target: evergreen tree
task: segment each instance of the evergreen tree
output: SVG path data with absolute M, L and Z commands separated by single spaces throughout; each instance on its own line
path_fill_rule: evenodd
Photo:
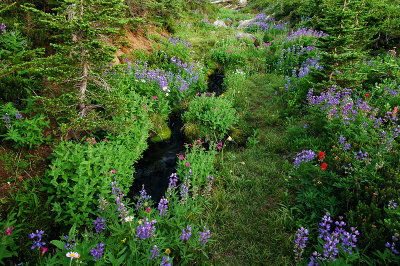
M 360 77 L 350 77 L 343 75 L 336 75 L 336 73 L 341 73 L 346 71 L 350 67 L 349 63 L 356 61 L 364 57 L 368 52 L 367 48 L 371 41 L 375 31 L 366 27 L 367 21 L 370 14 L 371 10 L 368 10 L 368 6 L 365 0 L 324 0 L 321 24 L 320 28 L 330 36 L 328 36 L 320 39 L 319 47 L 325 52 L 322 55 L 322 63 L 329 76 L 329 80 L 332 80 L 341 85 L 347 87 L 354 86 L 360 81 Z
M 25 7 L 27 10 L 32 11 L 41 16 L 41 21 L 47 24 L 55 33 L 54 38 L 55 42 L 51 43 L 56 53 L 48 57 L 48 65 L 46 70 L 51 80 L 71 84 L 78 95 L 80 100 L 80 116 L 84 116 L 90 111 L 90 107 L 85 104 L 88 89 L 90 84 L 110 91 L 109 85 L 101 78 L 102 66 L 108 64 L 113 59 L 117 48 L 106 43 L 106 36 L 112 36 L 119 33 L 123 25 L 128 23 L 129 19 L 124 18 L 126 7 L 122 0 L 64 0 L 60 2 L 59 7 L 53 9 L 53 13 L 49 14 L 31 7 Z

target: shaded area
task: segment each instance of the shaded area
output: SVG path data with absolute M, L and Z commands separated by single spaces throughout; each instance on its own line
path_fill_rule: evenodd
M 208 92 L 215 93 L 217 97 L 223 93 L 223 84 L 225 76 L 225 74 L 221 69 L 217 69 L 209 76 L 208 83 Z
M 138 195 L 143 184 L 148 195 L 151 195 L 154 202 L 159 202 L 159 201 L 165 193 L 168 185 L 170 175 L 176 171 L 177 163 L 177 154 L 185 150 L 184 145 L 184 136 L 181 130 L 183 124 L 180 118 L 180 114 L 173 114 L 169 119 L 168 125 L 172 131 L 170 139 L 162 142 L 154 143 L 150 143 L 148 149 L 143 153 L 143 157 L 135 166 L 134 183 L 128 196 L 131 200 L 136 195 Z

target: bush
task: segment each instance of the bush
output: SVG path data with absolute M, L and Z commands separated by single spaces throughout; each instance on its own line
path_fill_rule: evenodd
M 208 97 L 202 95 L 201 97 L 197 97 L 189 103 L 188 111 L 184 113 L 182 117 L 185 122 L 185 134 L 190 135 L 188 131 L 189 125 L 194 125 L 198 129 L 197 133 L 191 136 L 192 140 L 198 138 L 217 141 L 223 138 L 228 131 L 238 120 L 237 112 L 232 106 L 232 102 L 227 99 L 214 97 L 216 96 Z
M 44 138 L 44 127 L 48 127 L 50 122 L 46 118 L 43 114 L 33 116 L 32 118 L 23 118 L 21 113 L 14 107 L 12 103 L 8 103 L 1 108 L 1 113 L 4 115 L 2 119 L 6 128 L 6 133 L 2 135 L 4 138 L 4 140 L 11 140 L 16 148 L 25 147 L 29 146 L 29 148 L 39 145 L 50 139 L 50 136 Z

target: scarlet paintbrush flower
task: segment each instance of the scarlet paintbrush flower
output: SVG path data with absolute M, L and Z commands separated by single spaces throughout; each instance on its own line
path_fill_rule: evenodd
M 365 94 L 365 97 L 368 99 L 370 96 L 370 94 Z
M 320 160 L 324 159 L 324 157 L 325 153 L 321 151 L 321 153 L 320 151 L 318 155 Z
M 326 171 L 327 165 L 326 163 L 322 163 L 322 164 L 320 168 L 324 173 Z

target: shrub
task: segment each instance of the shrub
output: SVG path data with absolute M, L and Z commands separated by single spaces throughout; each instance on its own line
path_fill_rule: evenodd
M 188 111 L 183 114 L 183 119 L 185 122 L 185 129 L 189 124 L 194 124 L 198 129 L 198 136 L 195 137 L 215 141 L 223 138 L 228 131 L 238 120 L 237 112 L 232 106 L 232 102 L 227 99 L 214 97 L 216 96 L 208 97 L 202 95 L 201 97 L 197 97 L 189 103 Z
M 30 118 L 23 118 L 21 113 L 14 107 L 12 103 L 8 103 L 1 108 L 1 112 L 3 115 L 2 119 L 6 128 L 6 133 L 2 135 L 4 138 L 4 140 L 11 140 L 16 148 L 29 146 L 29 148 L 39 145 L 50 139 L 50 136 L 44 138 L 44 127 L 48 127 L 50 122 L 46 118 L 43 114 L 36 115 Z

